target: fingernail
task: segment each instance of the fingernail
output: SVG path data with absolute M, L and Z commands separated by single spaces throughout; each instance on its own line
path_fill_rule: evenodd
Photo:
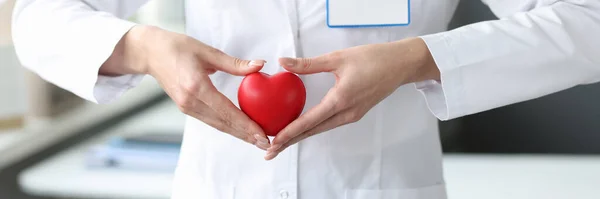
M 261 66 L 262 66 L 267 62 L 263 60 L 253 60 L 249 62 L 248 66 L 252 67 Z
M 270 142 L 269 141 L 269 140 L 257 134 L 256 135 L 255 133 L 254 138 L 261 142 L 266 143 Z
M 270 146 L 270 144 L 264 142 L 258 141 L 257 140 L 256 145 L 260 148 L 264 148 L 265 150 L 269 148 Z
M 281 61 L 283 65 L 290 67 L 294 67 L 296 65 L 295 63 L 295 59 L 291 58 L 282 58 Z

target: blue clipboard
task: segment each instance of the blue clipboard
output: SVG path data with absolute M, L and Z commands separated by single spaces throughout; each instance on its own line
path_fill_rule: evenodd
M 326 0 L 326 8 L 327 22 L 327 26 L 331 28 L 360 28 L 377 27 L 381 27 L 402 26 L 406 26 L 410 25 L 411 21 L 411 0 L 407 0 L 408 4 L 408 10 L 407 23 L 387 24 L 367 24 L 347 25 L 331 25 L 330 20 L 330 0 Z

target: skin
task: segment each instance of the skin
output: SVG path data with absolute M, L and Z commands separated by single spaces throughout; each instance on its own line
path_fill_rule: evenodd
M 282 130 L 272 141 L 272 145 L 267 151 L 266 160 L 270 160 L 276 157 L 281 151 L 294 144 L 309 137 L 340 126 L 359 121 L 369 110 L 392 93 L 401 85 L 426 80 L 440 80 L 440 73 L 427 47 L 421 38 L 409 38 L 401 41 L 387 43 L 358 46 L 334 52 L 313 58 L 282 58 L 278 61 L 289 71 L 300 74 L 311 74 L 325 72 L 333 73 L 336 78 L 336 83 L 328 92 L 319 104 L 302 115 Z
M 114 76 L 128 74 L 146 74 L 154 77 L 183 112 L 223 132 L 236 137 L 266 151 L 265 160 L 271 160 L 288 147 L 306 138 L 346 124 L 357 122 L 373 107 L 388 96 L 400 86 L 417 81 L 440 79 L 440 73 L 424 41 L 419 38 L 409 38 L 394 42 L 358 46 L 337 51 L 313 58 L 280 58 L 279 63 L 288 71 L 300 74 L 312 74 L 326 72 L 333 73 L 336 78 L 336 83 L 319 104 L 299 117 L 285 128 L 270 142 L 261 128 L 231 102 L 228 98 L 217 91 L 208 76 L 218 71 L 240 76 L 259 71 L 264 66 L 265 60 L 245 60 L 230 56 L 214 48 L 183 34 L 170 32 L 156 27 L 139 25 L 132 28 L 120 41 L 112 54 L 102 66 L 99 75 Z
M 182 112 L 204 122 L 209 125 L 221 131 L 236 137 L 244 141 L 255 145 L 259 148 L 265 150 L 270 147 L 268 139 L 262 129 L 238 108 L 225 96 L 216 90 L 208 76 L 219 70 L 233 75 L 243 76 L 260 70 L 264 66 L 265 60 L 244 60 L 230 56 L 197 40 L 185 35 L 167 31 L 156 27 L 139 25 L 132 28 L 120 41 L 112 54 L 99 70 L 100 75 L 113 76 L 127 74 L 147 74 L 155 78 L 168 95 L 172 98 Z

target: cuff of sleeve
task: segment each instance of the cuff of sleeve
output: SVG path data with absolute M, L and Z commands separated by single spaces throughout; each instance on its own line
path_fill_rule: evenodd
M 456 118 L 465 114 L 465 107 L 461 98 L 463 95 L 462 86 L 462 79 L 460 70 L 456 61 L 453 56 L 453 51 L 448 44 L 446 34 L 444 33 L 439 33 L 419 37 L 424 40 L 431 53 L 434 60 L 440 72 L 441 83 L 434 80 L 423 81 L 414 83 L 416 89 L 422 93 L 425 99 L 429 109 L 435 117 L 443 121 Z
M 98 78 L 93 91 L 94 92 L 94 96 L 96 100 L 95 102 L 100 104 L 109 103 L 113 101 L 122 95 L 127 91 L 137 86 L 144 79 L 142 78 L 146 75 L 137 74 L 133 75 L 126 75 L 115 77 L 102 76 L 98 76 Z
M 92 92 L 83 98 L 86 98 L 95 103 L 102 104 L 109 103 L 115 100 L 129 90 L 139 84 L 145 75 L 139 74 L 130 74 L 113 77 L 98 75 L 99 70 L 102 64 L 111 56 L 114 49 L 118 43 L 128 31 L 136 25 L 136 24 L 132 22 L 111 17 L 105 17 L 102 21 L 106 26 L 111 27 L 110 31 L 106 31 L 106 38 L 108 39 L 103 41 L 110 41 L 110 43 L 105 45 L 99 44 L 92 46 L 99 46 L 105 48 L 97 51 L 102 53 L 102 55 L 97 57 L 99 60 L 93 63 L 102 63 L 93 68 L 93 72 L 94 78 L 89 78 L 94 80 L 90 85 L 87 92 Z

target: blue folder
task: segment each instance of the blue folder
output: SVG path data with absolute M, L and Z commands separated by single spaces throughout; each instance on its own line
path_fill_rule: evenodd
M 176 167 L 179 155 L 180 143 L 169 141 L 171 142 L 148 141 L 137 139 L 133 139 L 122 137 L 114 137 L 104 144 L 91 148 L 86 157 L 86 164 L 89 169 L 116 169 L 142 171 L 149 171 L 172 172 Z

